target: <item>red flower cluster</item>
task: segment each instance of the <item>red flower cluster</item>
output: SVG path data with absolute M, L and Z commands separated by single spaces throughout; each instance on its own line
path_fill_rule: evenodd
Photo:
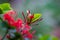
M 7 12 L 4 14 L 4 20 L 9 21 L 7 22 L 11 25 L 13 25 L 14 21 L 14 19 L 15 18 L 11 17 L 14 13 L 15 15 L 15 11 L 11 10 Z
M 32 33 L 28 32 L 32 29 L 31 28 L 28 23 L 24 22 L 21 18 L 19 18 L 16 20 L 13 19 L 15 18 L 11 17 L 16 14 L 16 12 L 12 10 L 8 11 L 8 12 L 4 14 L 4 20 L 8 22 L 8 23 L 12 28 L 12 26 L 16 28 L 16 31 L 20 33 L 22 35 L 23 35 L 24 38 L 30 38 L 28 39 L 32 40 L 33 36 L 32 37 Z M 28 18 L 32 20 L 33 17 L 34 19 L 34 16 L 30 14 L 30 11 L 26 12 L 28 13 L 27 17 Z M 26 20 L 28 22 L 27 18 Z

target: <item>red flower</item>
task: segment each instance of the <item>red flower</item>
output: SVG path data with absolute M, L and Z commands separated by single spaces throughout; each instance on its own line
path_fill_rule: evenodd
M 17 28 L 15 29 L 19 32 L 22 27 L 23 21 L 19 18 L 18 20 L 17 18 L 17 22 L 16 20 L 14 24 L 13 25 Z
M 11 16 L 15 16 L 16 14 L 17 13 L 13 10 L 10 10 L 4 14 L 7 14 Z
M 22 26 L 23 22 L 20 18 L 15 21 L 13 17 L 12 17 L 14 13 L 15 15 L 15 12 L 11 10 L 9 11 L 8 12 L 4 14 L 4 20 L 6 20 L 10 26 L 13 26 L 17 28 L 15 29 L 20 29 Z M 11 17 L 11 15 L 12 15 L 12 16 Z
M 16 20 L 14 24 L 14 26 L 19 27 L 20 25 L 21 27 L 23 22 L 20 18 Z
M 31 33 L 30 33 L 26 35 L 28 36 L 27 37 L 31 40 L 32 40 L 33 37 Z
M 28 30 L 24 30 L 23 29 L 22 34 L 24 37 L 25 38 L 27 38 L 32 39 L 33 37 L 33 36 Z
M 31 40 L 32 40 L 33 37 L 31 33 L 30 34 L 31 27 L 28 25 L 29 24 L 23 21 L 22 22 L 22 18 L 21 20 L 20 18 L 15 21 L 13 17 L 16 13 L 15 11 L 11 10 L 7 12 L 4 14 L 4 20 L 6 20 L 10 26 L 14 26 L 16 29 L 16 31 L 22 34 L 24 38 L 26 37 L 30 39 Z M 29 19 L 30 19 L 31 22 L 32 18 L 34 18 L 34 15 L 31 15 L 29 10 L 27 17 Z M 25 17 L 25 16 L 24 15 L 24 17 Z M 28 20 L 27 21 L 28 23 Z M 33 33 L 34 35 L 34 32 Z M 8 37 L 9 37 L 9 36 L 8 35 Z
M 14 14 L 14 11 L 8 11 L 8 12 L 4 14 L 4 21 L 5 19 L 8 23 L 8 24 L 12 26 L 14 22 L 15 22 L 13 17 L 11 17 L 10 13 L 13 14 Z
M 25 28 L 26 30 L 30 30 L 32 28 L 27 24 L 25 24 Z
M 9 11 L 4 14 L 4 19 L 7 20 L 12 19 L 14 15 L 15 17 L 16 13 L 16 12 L 12 10 Z
M 22 32 L 20 32 L 24 35 L 28 33 L 30 31 L 26 30 L 22 30 Z

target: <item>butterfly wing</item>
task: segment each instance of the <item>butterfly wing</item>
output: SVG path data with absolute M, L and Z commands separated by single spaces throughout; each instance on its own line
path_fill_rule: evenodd
M 42 15 L 40 13 L 36 13 L 35 12 L 34 17 L 31 22 L 32 23 L 36 22 L 37 20 L 41 18 Z

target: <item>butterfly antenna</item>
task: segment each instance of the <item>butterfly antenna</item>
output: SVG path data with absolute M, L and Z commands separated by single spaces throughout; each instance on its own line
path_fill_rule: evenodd
M 31 14 L 30 13 L 30 10 L 27 10 L 27 15 Z
M 23 18 L 24 18 L 24 22 L 26 22 L 26 18 L 24 14 L 24 12 L 22 12 Z

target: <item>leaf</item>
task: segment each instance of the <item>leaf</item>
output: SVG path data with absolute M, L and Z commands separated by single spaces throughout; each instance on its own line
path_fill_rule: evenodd
M 42 37 L 46 40 L 48 40 L 50 36 L 51 35 L 45 35 Z
M 58 38 L 54 36 L 46 35 L 44 35 L 38 38 L 40 39 L 37 40 L 58 40 Z
M 0 4 L 0 14 L 2 14 L 12 9 L 13 8 L 11 8 L 9 3 L 3 3 L 5 4 Z
M 32 23 L 36 21 L 41 18 L 42 15 L 38 13 L 36 13 L 35 15 L 34 13 L 34 18 L 32 19 Z
M 51 35 L 44 35 L 40 37 L 39 36 L 39 40 L 48 40 L 50 36 Z
M 52 37 L 52 40 L 58 40 L 58 38 L 56 37 Z
M 0 21 L 2 21 L 3 20 L 0 16 Z

